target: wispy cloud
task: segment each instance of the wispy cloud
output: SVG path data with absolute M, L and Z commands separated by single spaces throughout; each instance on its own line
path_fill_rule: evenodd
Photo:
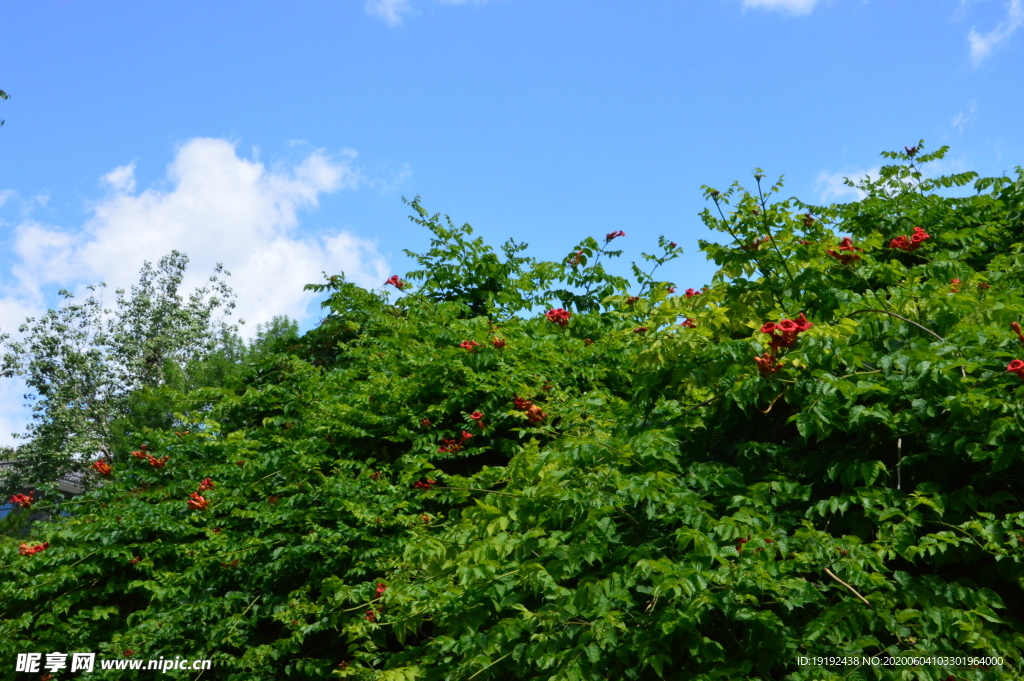
M 413 8 L 410 0 L 366 0 L 365 9 L 368 14 L 382 18 L 388 24 L 394 26 L 401 24 L 405 16 L 413 12 Z M 439 4 L 448 5 L 464 5 L 468 4 L 479 5 L 489 2 L 491 0 L 433 0 Z
M 970 55 L 973 66 L 977 67 L 990 55 L 997 46 L 1008 38 L 1024 24 L 1024 0 L 1009 0 L 1006 18 L 992 30 L 982 36 L 973 27 L 967 36 L 970 48 Z
M 365 9 L 368 14 L 382 18 L 388 24 L 394 26 L 401 23 L 405 15 L 412 11 L 409 0 L 366 0 Z
M 743 8 L 757 8 L 769 10 L 783 11 L 792 15 L 797 16 L 809 14 L 821 0 L 743 0 Z
M 978 108 L 975 100 L 971 100 L 969 104 L 969 108 L 967 112 L 961 111 L 955 116 L 950 126 L 961 134 L 963 133 L 964 126 L 975 119 Z
M 840 202 L 844 200 L 860 200 L 866 197 L 865 192 L 854 187 L 847 186 L 844 181 L 848 178 L 857 185 L 866 179 L 877 179 L 880 175 L 880 165 L 869 169 L 835 173 L 821 172 L 816 179 L 816 190 L 822 203 Z

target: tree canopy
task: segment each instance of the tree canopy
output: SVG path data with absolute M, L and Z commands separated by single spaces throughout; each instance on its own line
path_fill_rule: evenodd
M 499 252 L 413 201 L 414 218 L 435 236 L 427 254 L 412 254 L 422 268 L 373 292 L 333 275 L 309 288 L 326 294 L 324 321 L 306 334 L 274 333 L 229 381 L 190 390 L 165 383 L 148 389 L 173 411 L 136 426 L 96 467 L 97 489 L 51 510 L 64 513 L 0 544 L 0 653 L 92 651 L 111 659 L 212 658 L 217 679 L 548 680 L 1016 679 L 1024 672 L 1024 516 L 1022 512 L 1024 400 L 1024 176 L 987 178 L 968 173 L 928 179 L 921 166 L 944 155 L 917 147 L 883 154 L 892 163 L 859 185 L 865 199 L 824 207 L 778 197 L 782 182 L 710 189 L 703 221 L 724 239 L 699 245 L 719 269 L 709 286 L 660 279 L 681 248 L 666 238 L 634 268 L 631 282 L 604 269 L 629 237 L 621 231 L 578 242 L 561 262 L 537 262 L 511 241 Z M 878 665 L 843 666 L 834 659 L 878 657 Z M 133 678 L 138 672 L 107 670 L 96 678 Z M 940 193 L 974 184 L 961 198 Z

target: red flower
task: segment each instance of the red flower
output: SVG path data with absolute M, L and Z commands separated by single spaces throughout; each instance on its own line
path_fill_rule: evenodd
M 532 406 L 532 402 L 518 397 L 514 397 L 513 401 L 516 409 L 522 411 Z
M 992 286 L 986 282 L 977 282 L 976 286 L 979 291 L 982 290 L 986 290 L 990 288 Z
M 1022 333 L 1021 325 L 1016 321 L 1011 323 L 1011 329 L 1017 334 L 1020 339 L 1023 344 L 1024 342 L 1024 333 Z
M 675 287 L 671 286 L 670 285 L 667 289 L 667 292 L 670 294 L 675 293 L 676 289 Z
M 198 488 L 200 492 L 212 489 L 214 488 L 214 484 L 212 480 L 207 476 L 200 484 Z
M 642 327 L 637 327 L 633 329 L 634 333 L 643 335 L 644 334 L 649 330 L 648 327 L 646 327 L 640 326 Z
M 204 510 L 207 508 L 208 502 L 204 497 L 195 492 L 192 492 L 187 503 L 188 508 L 194 510 Z
M 908 156 L 911 157 L 915 156 L 918 150 L 917 146 L 915 146 L 910 148 L 906 147 L 905 146 L 905 150 Z
M 109 477 L 112 473 L 112 469 L 106 462 L 102 460 L 98 460 L 92 464 L 92 468 L 98 472 L 101 476 Z
M 809 213 L 803 216 L 802 220 L 805 227 L 809 227 L 812 226 L 815 220 L 813 216 Z
M 460 343 L 459 347 L 471 352 L 474 352 L 476 347 L 478 347 L 480 344 L 474 340 L 467 340 Z
M 460 444 L 463 443 L 469 439 L 470 439 L 474 436 L 473 435 L 464 430 L 461 433 L 461 437 Z
M 125 657 L 132 657 L 134 654 L 134 650 L 130 649 L 124 649 L 123 653 Z
M 31 556 L 46 550 L 49 546 L 48 542 L 44 542 L 44 543 L 31 546 L 25 543 L 21 544 L 19 548 L 19 553 L 22 555 Z
M 695 324 L 692 320 L 688 319 L 685 319 L 680 325 L 681 327 L 688 328 L 695 328 Z
M 271 495 L 267 497 L 267 501 L 272 505 L 277 505 L 275 504 L 279 502 L 280 497 L 276 495 Z
M 147 454 L 146 457 L 151 465 L 158 469 L 162 469 L 166 463 L 169 459 L 169 456 L 165 456 L 161 458 L 156 458 L 151 455 Z
M 686 297 L 690 298 L 696 296 L 701 295 L 701 291 L 696 290 L 692 288 L 688 288 L 684 293 Z
M 585 345 L 588 346 L 592 345 L 595 343 L 589 338 L 585 338 L 584 341 Z
M 1006 372 L 1013 373 L 1023 380 L 1024 380 L 1024 361 L 1016 359 L 1009 363 Z
M 131 455 L 139 459 L 144 459 L 146 456 L 144 452 L 142 451 L 133 451 L 132 450 Z
M 669 244 L 669 248 L 675 248 L 677 247 L 677 243 L 674 242 L 670 242 Z
M 380 599 L 388 588 L 385 584 L 381 583 L 377 583 L 376 588 L 376 598 Z
M 400 290 L 403 289 L 406 284 L 400 280 L 399 275 L 394 275 L 385 282 L 385 286 L 389 284 L 394 286 Z
M 631 296 L 627 297 L 626 302 L 629 305 L 633 305 L 639 300 L 639 296 Z
M 436 481 L 432 479 L 427 479 L 426 482 L 420 481 L 416 482 L 413 486 L 414 489 L 431 489 L 434 484 L 436 484 Z
M 951 293 L 957 293 L 959 289 L 958 286 L 961 282 L 958 278 L 952 278 L 951 281 Z
M 890 243 L 890 247 L 908 251 L 916 250 L 920 246 L 922 242 L 931 237 L 924 229 L 916 225 L 913 229 L 914 234 L 910 237 L 900 236 L 894 239 Z
M 425 514 L 424 513 L 421 517 L 421 518 L 424 524 L 429 524 L 430 520 L 429 515 Z
M 545 419 L 547 416 L 540 408 L 535 405 L 532 405 L 526 409 L 527 416 L 530 423 L 535 424 Z
M 760 328 L 761 333 L 770 334 L 774 332 L 776 328 L 776 324 L 772 322 L 769 322 L 762 325 L 761 330 Z
M 138 556 L 132 558 L 129 562 L 132 565 L 138 565 L 141 560 Z
M 793 320 L 785 319 L 776 325 L 776 328 L 784 334 L 796 333 L 798 329 L 797 325 Z
M 496 348 L 500 349 L 506 347 L 507 343 L 505 339 L 501 338 L 495 336 L 492 341 L 492 345 Z
M 561 308 L 557 308 L 547 311 L 546 316 L 550 322 L 555 323 L 563 327 L 568 325 L 571 314 L 570 312 Z
M 29 509 L 34 502 L 34 491 L 30 491 L 29 495 L 25 495 L 20 493 L 13 495 L 10 499 L 10 503 L 13 504 L 20 505 L 22 508 Z
M 625 237 L 625 232 L 620 230 L 618 231 L 614 231 L 606 235 L 606 243 L 618 237 Z
M 420 425 L 423 427 L 428 427 L 431 425 L 431 421 L 427 418 L 423 418 L 422 420 L 421 418 Z
M 376 622 L 376 612 L 372 609 L 366 611 L 365 619 L 370 622 Z
M 800 313 L 795 321 L 798 328 L 798 332 L 802 332 L 807 330 L 815 326 L 805 318 L 804 313 Z
M 483 418 L 483 414 L 479 411 L 474 411 L 470 416 L 470 418 L 479 422 Z

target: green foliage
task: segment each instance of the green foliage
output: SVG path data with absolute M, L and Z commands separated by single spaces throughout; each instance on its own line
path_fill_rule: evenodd
M 0 334 L 0 343 L 5 349 L 0 372 L 5 377 L 22 377 L 33 392 L 33 420 L 23 437 L 26 443 L 7 455 L 22 462 L 0 480 L 0 491 L 6 493 L 80 470 L 99 454 L 112 461 L 142 424 L 171 426 L 170 411 L 153 392 L 161 386 L 175 384 L 177 388 L 223 385 L 225 370 L 238 365 L 239 343 L 235 329 L 213 315 L 219 307 L 229 314 L 234 305 L 233 293 L 219 276 L 224 270 L 218 266 L 209 286 L 194 290 L 187 300 L 179 292 L 188 262 L 188 257 L 176 251 L 161 259 L 156 268 L 147 262 L 142 269 L 139 284 L 131 288 L 130 296 L 122 289 L 116 290 L 116 312 L 102 308 L 102 284 L 88 288 L 93 294 L 79 304 L 66 289 L 59 292 L 65 303 L 37 319 L 30 318 L 19 329 L 24 339 L 13 342 L 8 334 Z
M 411 204 L 435 239 L 410 279 L 421 283 L 395 303 L 335 276 L 309 288 L 328 294 L 324 322 L 301 337 L 285 325 L 273 327 L 261 351 L 238 356 L 245 369 L 214 385 L 174 393 L 176 431 L 157 427 L 132 434 L 137 457 L 118 450 L 110 482 L 63 507 L 72 515 L 33 527 L 33 540 L 50 546 L 33 556 L 19 555 L 19 539 L 0 542 L 0 655 L 29 650 L 95 651 L 107 656 L 214 658 L 215 678 L 403 680 L 593 679 L 984 680 L 1021 678 L 1024 647 L 1024 556 L 1022 380 L 1006 367 L 1024 354 L 1011 323 L 1024 320 L 1024 176 L 978 179 L 972 173 L 925 181 L 920 165 L 945 153 L 919 154 L 920 146 L 896 154 L 855 204 L 821 206 L 771 198 L 783 185 L 746 189 L 705 190 L 717 211 L 703 213 L 706 225 L 731 237 L 727 243 L 700 243 L 721 269 L 706 290 L 676 293 L 653 275 L 680 252 L 669 242 L 634 269 L 635 290 L 600 267 L 615 236 L 582 241 L 561 263 L 540 263 L 518 256 L 524 246 L 509 241 L 502 261 L 482 241 Z M 797 663 L 799 657 L 955 657 L 1001 657 L 1000 665 L 910 663 L 848 667 Z M 812 325 L 786 336 L 762 331 L 802 314 Z M 555 302 L 573 310 L 565 326 L 534 309 Z M 905 251 L 889 245 L 918 226 L 929 236 Z M 946 199 L 933 191 L 973 182 L 975 195 Z M 107 671 L 96 678 L 128 678 L 128 672 Z

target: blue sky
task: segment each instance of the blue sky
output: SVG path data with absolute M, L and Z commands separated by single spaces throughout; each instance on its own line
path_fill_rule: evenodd
M 496 245 L 511 237 L 531 243 L 531 255 L 558 260 L 581 238 L 624 229 L 626 261 L 654 248 L 661 233 L 687 250 L 664 276 L 685 287 L 707 284 L 714 270 L 697 249 L 698 238 L 710 238 L 697 215 L 705 207 L 700 188 L 749 181 L 754 166 L 787 178 L 783 194 L 815 203 L 856 199 L 840 181 L 878 168 L 881 153 L 925 140 L 927 148 L 951 145 L 940 171 L 1010 172 L 1024 161 L 1024 0 L 642 0 L 349 0 L 296 2 L 64 2 L 0 3 L 0 87 L 12 96 L 0 106 L 0 292 L 0 332 L 14 332 L 21 321 L 55 303 L 55 291 L 105 281 L 113 287 L 133 284 L 142 264 L 177 248 L 192 257 L 192 283 L 202 283 L 218 261 L 227 265 L 248 327 L 281 313 L 314 324 L 319 312 L 301 286 L 337 271 L 370 288 L 412 266 L 402 249 L 425 250 L 429 235 L 409 221 L 400 197 L 420 195 L 428 210 L 446 213 Z M 25 422 L 17 383 L 0 378 L 0 444 Z

